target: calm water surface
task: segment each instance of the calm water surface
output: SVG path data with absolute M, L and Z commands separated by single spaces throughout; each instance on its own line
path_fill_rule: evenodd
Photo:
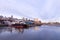
M 41 26 L 37 27 L 39 26 L 34 27 L 21 29 L 22 28 L 17 28 L 5 27 L 0 27 L 0 40 L 60 40 L 60 26 L 51 26 L 43 25 Z

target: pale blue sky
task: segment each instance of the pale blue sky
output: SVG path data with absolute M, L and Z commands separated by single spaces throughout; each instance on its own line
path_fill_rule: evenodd
M 44 21 L 60 21 L 60 0 L 0 0 L 0 15 L 9 16 L 14 15 L 14 17 L 20 18 L 21 17 L 25 17 L 34 18 L 38 18 Z

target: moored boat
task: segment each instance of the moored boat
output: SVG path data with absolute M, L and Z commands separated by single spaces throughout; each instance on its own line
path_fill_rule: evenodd
M 0 27 L 5 27 L 9 25 L 4 24 L 0 24 Z
M 23 28 L 28 27 L 28 25 L 26 24 L 13 24 L 10 26 L 14 27 L 18 27 L 19 29 L 20 27 Z

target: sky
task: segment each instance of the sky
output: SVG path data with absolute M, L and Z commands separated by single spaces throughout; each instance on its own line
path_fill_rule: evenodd
M 42 21 L 45 22 L 52 21 L 56 21 L 60 22 L 60 0 L 0 0 L 0 15 L 7 16 L 8 17 L 12 15 L 17 18 L 25 17 L 30 18 L 38 18 Z

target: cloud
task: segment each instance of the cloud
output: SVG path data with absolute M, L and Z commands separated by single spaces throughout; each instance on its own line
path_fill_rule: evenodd
M 34 18 L 38 18 L 45 21 L 48 21 L 53 19 L 55 21 L 59 19 L 60 20 L 59 16 L 60 18 L 60 0 L 0 0 L 0 14 L 3 15 L 7 16 L 14 15 L 14 16 L 19 18 L 22 17 Z

